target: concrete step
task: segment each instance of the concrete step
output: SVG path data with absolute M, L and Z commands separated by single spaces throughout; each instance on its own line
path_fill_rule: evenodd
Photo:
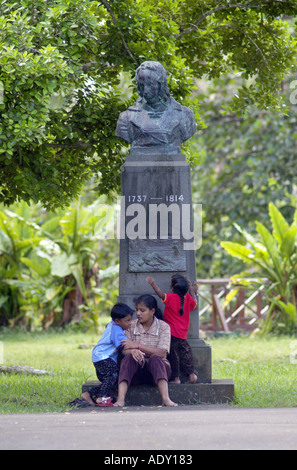
M 203 403 L 212 404 L 218 404 L 229 403 L 234 400 L 234 382 L 230 379 L 214 379 L 209 383 L 183 384 L 178 385 L 174 384 L 169 384 L 169 397 L 175 402 L 181 405 L 187 405 Z M 148 406 L 158 406 L 162 405 L 160 394 L 156 386 L 142 385 L 137 386 L 131 386 L 128 390 L 126 398 L 126 406 L 139 406 L 143 405 Z M 99 381 L 89 381 L 82 385 L 82 392 L 88 391 L 92 387 L 100 385 Z

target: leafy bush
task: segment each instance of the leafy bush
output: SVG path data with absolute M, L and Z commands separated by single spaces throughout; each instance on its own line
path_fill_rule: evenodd
M 256 222 L 256 228 L 260 240 L 256 239 L 240 227 L 236 225 L 236 227 L 242 235 L 246 242 L 245 244 L 226 242 L 220 243 L 223 247 L 230 255 L 238 258 L 245 262 L 251 271 L 234 276 L 231 281 L 245 285 L 258 284 L 263 284 L 263 278 L 267 278 L 266 296 L 269 302 L 269 310 L 263 326 L 263 332 L 265 333 L 273 331 L 287 333 L 292 333 L 297 331 L 297 307 L 296 303 L 297 287 L 297 276 L 296 272 L 297 264 L 297 251 L 296 247 L 297 237 L 297 209 L 294 216 L 293 221 L 290 225 L 273 203 L 269 203 L 269 214 L 272 226 L 272 232 L 260 222 Z M 254 279 L 249 279 L 252 277 L 257 277 Z
M 104 227 L 113 224 L 113 209 L 101 198 L 90 204 L 83 207 L 78 202 L 67 210 L 51 214 L 44 213 L 37 205 L 28 206 L 25 202 L 0 211 L 0 325 L 11 325 L 24 324 L 29 330 L 34 326 L 46 327 L 61 325 L 71 322 L 78 322 L 85 327 L 96 326 L 98 319 L 98 310 L 105 311 L 105 303 L 108 309 L 116 299 L 117 294 L 118 254 L 117 240 L 104 240 L 102 236 Z M 108 289 L 105 288 L 104 282 L 108 282 Z

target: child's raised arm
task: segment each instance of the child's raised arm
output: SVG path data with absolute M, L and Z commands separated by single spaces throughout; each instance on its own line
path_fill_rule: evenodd
M 198 287 L 196 282 L 193 282 L 190 286 L 189 291 L 190 295 L 195 299 L 193 300 L 196 300 L 197 290 L 198 292 Z
M 156 284 L 154 280 L 155 279 L 151 277 L 147 277 L 146 280 L 151 286 L 159 297 L 163 300 L 165 299 L 165 294 Z

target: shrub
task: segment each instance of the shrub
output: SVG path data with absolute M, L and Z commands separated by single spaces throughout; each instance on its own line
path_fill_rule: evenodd
M 297 284 L 297 251 L 296 247 L 297 235 L 297 209 L 294 216 L 293 221 L 290 225 L 274 204 L 269 203 L 269 214 L 272 227 L 272 232 L 260 222 L 256 222 L 256 228 L 258 235 L 257 239 L 236 224 L 235 226 L 246 242 L 241 244 L 224 241 L 220 244 L 229 254 L 244 261 L 249 271 L 232 277 L 232 282 L 244 285 L 263 284 L 263 278 L 267 278 L 266 296 L 269 302 L 269 310 L 262 327 L 262 333 L 275 332 L 292 333 L 297 331 L 297 311 L 296 306 Z

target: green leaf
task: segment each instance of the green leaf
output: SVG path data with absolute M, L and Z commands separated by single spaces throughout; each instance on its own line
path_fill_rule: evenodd
M 281 244 L 284 239 L 285 235 L 288 230 L 290 226 L 281 213 L 275 206 L 271 201 L 269 204 L 269 213 L 271 220 L 273 228 L 273 234 L 276 240 Z
M 45 296 L 48 301 L 52 301 L 61 291 L 63 286 L 61 284 L 58 286 L 49 287 L 45 292 Z
M 261 237 L 263 244 L 267 250 L 268 254 L 280 280 L 284 279 L 283 278 L 283 275 L 281 267 L 281 261 L 279 255 L 279 253 L 276 241 L 265 226 L 264 227 L 262 223 L 256 222 L 257 231 Z
M 78 207 L 74 207 L 76 208 L 71 208 L 64 216 L 62 220 L 60 222 L 62 229 L 63 233 L 71 238 L 73 246 L 74 247 L 75 247 L 79 236 L 79 218 L 81 218 L 81 211 L 80 213 Z
M 71 265 L 70 269 L 80 289 L 86 303 L 88 306 L 88 298 L 86 289 L 83 276 L 82 268 L 81 264 L 77 264 L 75 265 Z
M 45 276 L 49 274 L 50 270 L 50 264 L 45 258 L 41 258 L 37 257 L 34 259 L 27 258 L 25 257 L 21 257 L 20 259 L 23 264 L 32 269 L 40 276 Z
M 51 269 L 51 274 L 58 277 L 63 278 L 70 275 L 72 273 L 71 269 L 71 265 L 77 263 L 77 258 L 75 254 L 68 256 L 67 253 L 62 253 L 62 254 L 55 256 L 52 262 Z
M 238 293 L 239 291 L 239 287 L 238 287 L 231 290 L 230 291 L 226 296 L 224 302 L 223 307 L 225 308 L 233 299 Z
M 119 274 L 119 264 L 116 264 L 118 265 L 108 267 L 108 268 L 99 271 L 99 276 L 100 280 L 104 280 Z
M 258 243 L 256 239 L 244 229 L 237 224 L 235 223 L 232 225 L 237 229 L 240 234 L 244 236 L 244 237 L 252 246 L 255 249 Z
M 296 323 L 297 321 L 297 315 L 296 306 L 294 305 L 290 302 L 286 303 L 280 300 L 276 300 L 276 302 L 289 317 L 292 322 Z
M 236 257 L 243 260 L 243 261 L 251 263 L 254 253 L 253 251 L 237 243 L 229 242 L 221 242 L 221 246 L 232 256 Z
M 56 216 L 47 220 L 42 224 L 41 229 L 43 232 L 47 232 L 51 233 L 55 231 L 59 226 L 60 221 L 61 217 L 60 216 Z
M 23 240 L 16 241 L 15 244 L 16 249 L 21 251 L 22 249 L 31 247 L 36 246 L 40 243 L 43 239 L 39 237 L 33 237 L 31 238 L 30 238 Z
M 285 234 L 283 239 L 280 245 L 280 251 L 283 256 L 289 261 L 296 248 L 296 243 L 297 227 L 293 226 L 289 228 Z

